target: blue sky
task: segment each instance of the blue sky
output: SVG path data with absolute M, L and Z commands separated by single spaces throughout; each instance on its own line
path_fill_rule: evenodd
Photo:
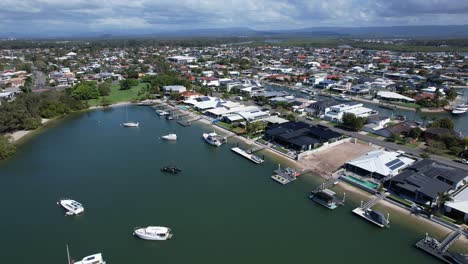
M 202 28 L 245 27 L 264 30 L 330 26 L 379 26 L 402 25 L 453 25 L 468 24 L 468 0 L 307 0 L 160 0 L 19 0 L 0 0 L 0 32 L 9 32 L 31 34 L 41 32 L 107 32 L 149 31 Z

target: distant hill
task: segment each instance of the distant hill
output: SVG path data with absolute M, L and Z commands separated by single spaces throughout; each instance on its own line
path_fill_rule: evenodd
M 119 30 L 112 30 L 96 32 L 70 32 L 66 33 L 46 32 L 41 32 L 40 35 L 11 33 L 2 35 L 0 37 L 31 38 L 111 38 L 138 37 L 165 38 L 217 37 L 276 37 L 289 38 L 336 37 L 357 37 L 361 38 L 366 37 L 397 38 L 468 38 L 468 25 L 448 25 L 444 26 L 400 26 L 378 27 L 316 27 L 286 30 L 256 30 L 245 27 L 221 28 L 194 29 L 184 30 L 164 30 L 152 29 L 125 31 Z

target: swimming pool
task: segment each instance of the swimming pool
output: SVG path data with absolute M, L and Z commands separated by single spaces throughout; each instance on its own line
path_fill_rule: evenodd
M 343 175 L 345 176 L 341 176 L 341 178 L 344 178 L 349 180 L 350 181 L 354 182 L 358 184 L 374 190 L 377 190 L 379 185 L 371 182 L 365 181 L 353 176 Z

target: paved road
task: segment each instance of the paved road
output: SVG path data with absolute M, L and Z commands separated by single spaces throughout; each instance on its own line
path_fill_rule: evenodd
M 412 148 L 402 145 L 391 142 L 384 141 L 377 138 L 372 137 L 355 132 L 345 130 L 335 127 L 329 125 L 325 123 L 318 122 L 305 119 L 304 122 L 314 125 L 320 124 L 326 126 L 332 130 L 357 139 L 362 141 L 369 142 L 375 145 L 381 146 L 389 149 L 396 150 L 400 150 L 404 151 L 409 154 L 420 157 L 421 153 L 427 153 L 421 150 Z M 453 161 L 452 159 L 436 155 L 430 155 L 431 159 L 435 160 L 441 163 L 451 166 L 463 169 L 468 169 L 467 165 L 457 162 Z

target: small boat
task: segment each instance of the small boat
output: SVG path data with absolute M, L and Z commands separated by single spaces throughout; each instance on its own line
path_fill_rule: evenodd
M 66 215 L 77 215 L 84 212 L 84 208 L 82 204 L 74 200 L 70 199 L 60 199 L 57 203 L 67 210 Z
M 464 113 L 468 112 L 468 105 L 464 104 L 456 106 L 452 111 L 452 114 L 457 115 L 466 114 Z
M 182 170 L 178 168 L 175 166 L 164 166 L 166 167 L 162 167 L 161 170 L 163 172 L 175 174 L 177 174 L 182 171 Z
M 214 132 L 210 133 L 205 133 L 204 132 L 203 137 L 208 144 L 219 147 L 220 146 L 222 145 L 222 140 L 221 136 L 220 136 Z
M 165 111 L 161 110 L 156 110 L 156 113 L 160 116 L 164 116 L 169 115 L 169 113 Z
M 142 228 L 136 227 L 133 234 L 138 237 L 145 240 L 161 241 L 170 239 L 173 236 L 170 228 L 158 226 L 149 226 L 145 228 Z
M 139 123 L 137 122 L 128 121 L 128 109 L 127 107 L 125 108 L 126 112 L 126 122 L 121 125 L 124 127 L 139 127 Z
M 170 134 L 166 135 L 165 135 L 161 137 L 162 139 L 170 141 L 176 141 L 177 139 L 177 135 L 173 133 Z
M 106 264 L 106 263 L 103 258 L 101 253 L 94 254 L 83 258 L 81 261 L 73 262 L 71 261 L 69 252 L 68 245 L 66 246 L 67 252 L 68 264 Z
M 173 116 L 169 115 L 167 115 L 166 118 L 168 120 L 172 120 L 175 118 Z
M 369 218 L 371 218 L 368 220 L 371 220 L 381 226 L 389 226 L 389 222 L 388 217 L 386 218 L 382 213 L 371 209 L 367 209 L 365 212 L 365 215 Z
M 139 123 L 137 122 L 126 122 L 121 125 L 124 127 L 139 127 Z
M 95 254 L 88 256 L 84 258 L 80 261 L 75 262 L 72 264 L 104 264 L 106 263 L 103 258 L 101 253 L 96 253 L 98 254 Z

